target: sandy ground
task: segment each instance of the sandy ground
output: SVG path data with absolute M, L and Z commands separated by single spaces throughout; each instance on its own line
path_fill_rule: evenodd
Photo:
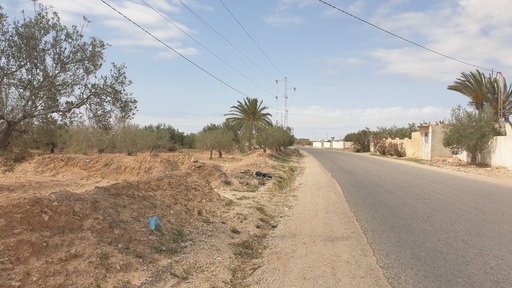
M 296 192 L 293 207 L 270 240 L 269 248 L 265 254 L 263 267 L 256 272 L 251 280 L 251 287 L 389 287 L 366 239 L 348 205 L 338 184 L 322 166 L 307 153 L 303 163 L 306 168 L 303 175 L 298 179 L 299 186 Z
M 293 149 L 287 154 L 274 155 L 270 153 L 228 154 L 222 159 L 209 159 L 209 153 L 196 151 L 130 156 L 116 154 L 94 155 L 42 155 L 20 165 L 12 172 L 0 174 L 0 287 L 192 287 L 196 288 L 291 287 L 389 287 L 360 228 L 346 203 L 339 186 L 315 159 L 305 153 L 302 158 Z M 512 182 L 512 171 L 502 168 L 484 168 L 471 166 L 449 159 L 437 159 L 426 164 L 491 177 Z M 157 214 L 162 224 L 159 230 L 151 231 L 146 220 Z M 269 173 L 273 179 L 261 179 L 250 173 L 257 171 Z
M 260 152 L 227 154 L 222 158 L 209 159 L 209 153 L 194 150 L 173 153 L 126 155 L 114 154 L 92 155 L 75 155 L 59 154 L 38 156 L 16 167 L 14 171 L 0 175 L 0 287 L 151 287 L 192 287 L 197 288 L 228 287 L 247 287 L 246 279 L 260 267 L 268 236 L 278 227 L 281 218 L 287 209 L 294 181 L 293 175 L 298 173 L 301 159 L 296 150 L 277 154 Z M 149 228 L 148 219 L 157 215 L 162 224 L 154 232 Z M 255 170 L 266 173 L 273 178 L 256 177 Z

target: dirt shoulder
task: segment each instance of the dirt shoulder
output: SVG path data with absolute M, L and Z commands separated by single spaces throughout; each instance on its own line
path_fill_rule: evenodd
M 269 247 L 264 256 L 263 265 L 250 279 L 251 287 L 389 287 L 381 269 L 377 264 L 373 252 L 349 207 L 338 184 L 318 162 L 307 153 L 301 152 L 306 155 L 303 160 L 304 173 L 297 181 L 298 187 L 291 202 L 291 208 L 283 219 L 281 224 L 270 238 Z M 404 159 L 432 167 L 441 168 L 448 172 L 463 173 L 472 177 L 482 177 L 488 181 L 495 181 L 512 184 L 512 170 L 501 167 L 481 167 L 464 163 L 456 158 L 436 158 L 431 161 Z M 371 157 L 379 156 L 367 155 Z
M 305 157 L 303 164 L 305 168 L 303 174 L 298 180 L 298 187 L 294 195 L 293 206 L 271 238 L 268 249 L 265 254 L 263 267 L 253 274 L 251 287 L 389 287 L 366 239 L 348 205 L 338 184 L 322 166 L 309 154 L 304 153 Z
M 116 154 L 94 155 L 42 155 L 20 165 L 12 172 L 0 175 L 0 287 L 192 287 L 197 288 L 228 287 L 388 287 L 363 234 L 345 201 L 339 186 L 317 161 L 307 154 L 302 157 L 295 150 L 282 154 L 260 153 L 228 154 L 222 159 L 209 159 L 209 153 L 195 151 L 129 156 Z M 460 166 L 449 159 L 439 159 L 431 163 L 441 167 L 494 176 L 499 179 L 512 179 L 511 172 L 507 169 Z M 153 232 L 148 225 L 148 219 L 157 215 L 162 224 Z M 255 171 L 260 171 L 273 177 L 256 177 Z

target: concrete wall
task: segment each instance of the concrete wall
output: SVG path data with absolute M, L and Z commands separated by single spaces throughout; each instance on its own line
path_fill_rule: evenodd
M 417 158 L 421 158 L 421 136 L 419 132 L 413 132 L 411 136 L 411 142 L 409 148 L 408 146 L 409 150 L 408 152 L 406 149 L 407 157 Z
M 444 134 L 444 127 L 441 125 L 428 125 L 424 126 L 420 126 L 420 131 L 412 133 L 411 138 L 401 139 L 385 140 L 388 142 L 399 143 L 403 143 L 406 153 L 406 157 L 421 158 L 429 160 L 435 157 L 452 157 L 451 151 L 442 145 L 442 141 Z M 479 157 L 479 162 L 488 164 L 492 166 L 497 166 L 506 167 L 512 170 L 512 124 L 506 123 L 506 136 L 497 136 L 491 142 L 489 151 Z M 344 149 L 352 148 L 352 143 L 343 141 L 313 141 L 313 147 Z M 467 162 L 470 160 L 465 152 L 455 157 Z M 428 145 L 424 144 L 426 134 L 428 138 Z M 428 148 L 428 152 L 423 150 Z
M 497 136 L 492 139 L 490 145 L 489 150 L 485 153 L 479 157 L 477 157 L 477 161 L 483 164 L 487 164 L 491 166 L 496 166 L 505 167 L 512 170 L 512 127 L 510 123 L 505 124 L 506 132 L 506 136 Z M 469 156 L 465 150 L 462 154 L 454 156 L 466 162 L 471 161 Z
M 506 136 L 499 136 L 495 137 L 495 138 L 491 144 L 490 155 L 489 159 L 487 159 L 487 163 L 493 166 L 500 166 L 510 168 L 512 169 L 512 136 Z
M 479 157 L 478 161 L 492 166 L 497 166 L 506 167 L 512 170 L 512 125 L 509 123 L 505 124 L 506 136 L 497 136 L 492 139 L 490 145 L 489 150 L 485 153 Z M 458 157 L 468 162 L 468 157 L 466 153 Z
M 444 128 L 440 125 L 428 125 L 424 126 L 420 126 L 418 132 L 412 132 L 411 138 L 399 139 L 390 139 L 386 140 L 386 143 L 395 143 L 399 144 L 402 143 L 406 151 L 406 157 L 425 159 L 430 160 L 434 157 L 451 157 L 452 155 L 450 150 L 442 145 L 443 134 Z M 428 139 L 424 139 L 425 136 Z
M 344 142 L 342 141 L 335 141 L 331 142 L 332 144 L 332 148 L 343 149 L 344 147 Z
M 442 125 L 432 125 L 434 126 L 430 126 L 431 136 L 431 159 L 435 157 L 451 157 L 453 156 L 450 149 L 443 146 L 442 142 L 444 135 L 444 126 Z
M 413 132 L 411 136 L 411 138 L 397 139 L 399 138 L 393 139 L 388 139 L 387 138 L 386 143 L 392 143 L 403 144 L 406 153 L 406 157 L 416 158 L 420 158 L 421 154 L 420 147 L 420 133 L 418 132 Z
M 352 142 L 340 141 L 313 141 L 313 147 L 324 148 L 346 149 L 348 149 L 352 147 Z

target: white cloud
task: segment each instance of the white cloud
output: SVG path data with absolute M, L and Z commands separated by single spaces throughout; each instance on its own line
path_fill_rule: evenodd
M 446 59 L 439 59 L 440 56 L 424 51 L 418 51 L 414 48 L 404 48 L 402 49 L 380 49 L 370 52 L 370 55 L 380 60 L 385 66 L 378 72 L 385 74 L 394 74 L 405 75 L 408 77 L 423 81 L 440 81 L 449 82 L 454 80 L 454 78 L 459 77 L 458 72 L 454 73 L 454 71 L 463 71 L 468 68 L 463 64 Z
M 509 4 L 507 0 L 486 1 L 468 0 L 457 0 L 443 3 L 423 12 L 405 11 L 407 12 L 396 13 L 397 9 L 381 9 L 375 17 L 376 24 L 392 32 L 402 36 L 430 49 L 457 59 L 481 67 L 500 71 L 512 68 L 512 61 L 508 51 L 512 43 L 512 19 L 504 8 Z M 477 68 L 454 61 L 402 41 L 399 48 L 377 49 L 369 53 L 384 65 L 380 72 L 385 73 L 406 75 L 412 77 L 426 77 L 440 81 L 453 80 L 460 72 L 477 69 Z
M 302 18 L 298 16 L 294 16 L 277 14 L 274 14 L 264 17 L 264 20 L 268 25 L 281 27 L 294 26 L 301 24 L 304 20 Z
M 173 45 L 173 48 L 182 55 L 185 56 L 193 56 L 198 54 L 198 53 L 197 49 L 191 47 L 185 48 L 181 48 L 181 45 Z M 161 51 L 156 54 L 155 58 L 158 59 L 173 59 L 180 56 L 173 51 Z
M 61 18 L 66 25 L 78 25 L 84 15 L 94 22 L 90 25 L 95 28 L 94 35 L 101 38 L 110 44 L 117 46 L 134 47 L 153 47 L 168 50 L 164 46 L 109 7 L 100 1 L 79 1 L 57 0 L 39 0 L 39 2 L 45 5 L 51 5 Z M 114 8 L 161 40 L 177 50 L 183 51 L 185 55 L 193 55 L 198 51 L 188 47 L 172 46 L 178 40 L 186 38 L 184 33 L 180 29 L 189 34 L 195 33 L 185 25 L 174 20 L 172 16 L 181 13 L 181 7 L 173 0 L 160 1 L 152 0 L 145 1 L 161 14 L 165 15 L 168 19 L 174 23 L 179 29 L 152 9 L 139 1 L 121 0 L 107 2 Z M 111 36 L 107 36 L 97 35 L 104 32 Z M 22 8 L 29 9 L 25 1 Z M 194 2 L 190 3 L 195 7 L 200 6 Z
M 323 74 L 333 76 L 346 74 L 348 70 L 346 69 L 352 69 L 353 67 L 362 65 L 365 62 L 359 58 L 355 57 L 345 57 L 347 58 L 339 57 L 325 57 L 312 60 L 319 63 L 322 67 Z
M 288 10 L 294 7 L 295 7 L 303 8 L 311 6 L 316 5 L 318 4 L 314 2 L 309 0 L 279 0 L 277 4 L 276 12 L 277 11 Z
M 178 6 L 182 6 L 182 3 L 186 5 L 190 8 L 196 10 L 196 9 L 210 11 L 214 11 L 214 8 L 211 7 L 206 4 L 191 0 L 172 0 L 173 3 Z M 151 0 L 157 2 L 161 2 L 161 0 Z M 206 2 L 204 1 L 203 1 L 201 2 Z
M 359 13 L 364 10 L 367 6 L 367 1 L 365 0 L 359 0 L 354 2 L 348 7 L 348 11 L 351 13 Z
M 363 60 L 359 58 L 355 57 L 344 57 L 346 58 L 340 57 L 327 57 L 319 60 L 324 65 L 328 67 L 337 67 L 340 69 L 346 69 L 346 66 L 357 66 L 363 64 Z
M 431 122 L 439 121 L 448 117 L 450 112 L 448 109 L 429 106 L 420 108 L 390 107 L 378 107 L 362 109 L 351 109 L 353 110 L 316 106 L 309 107 L 291 107 L 289 114 L 289 126 L 296 127 L 314 129 L 346 129 L 357 130 L 366 127 L 372 128 L 396 125 L 400 127 L 412 122 L 419 123 L 424 121 Z
M 348 4 L 348 7 L 344 7 L 341 5 L 346 3 L 342 3 L 336 4 L 336 7 L 340 7 L 340 8 L 349 12 L 349 13 L 357 15 L 362 13 L 362 12 L 368 5 L 367 0 L 357 0 L 350 4 Z M 323 13 L 322 11 L 322 16 L 327 17 L 344 17 L 347 16 L 343 14 L 339 11 L 330 7 L 325 7 Z
M 305 21 L 302 17 L 295 13 L 291 13 L 290 11 L 295 8 L 304 8 L 309 9 L 310 6 L 318 5 L 317 1 L 305 0 L 279 0 L 275 9 L 271 14 L 263 18 L 263 19 L 268 25 L 280 27 L 296 26 L 301 24 Z

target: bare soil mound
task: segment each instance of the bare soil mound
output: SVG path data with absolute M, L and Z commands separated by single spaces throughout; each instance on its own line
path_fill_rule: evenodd
M 240 172 L 249 169 L 275 172 L 276 162 L 266 154 L 232 155 L 222 159 L 209 160 L 206 153 L 183 152 L 154 155 L 142 154 L 135 156 L 105 154 L 89 156 L 75 155 L 48 155 L 40 156 L 18 166 L 13 173 L 0 174 L 0 287 L 170 287 L 196 280 L 194 287 L 233 287 L 233 268 L 239 262 L 233 255 L 233 244 L 272 226 L 262 224 L 263 215 L 269 216 L 272 210 L 256 203 L 269 195 L 260 194 L 242 195 L 247 187 L 271 187 L 272 180 L 262 180 Z M 161 223 L 154 231 L 149 228 L 148 219 L 156 215 Z

